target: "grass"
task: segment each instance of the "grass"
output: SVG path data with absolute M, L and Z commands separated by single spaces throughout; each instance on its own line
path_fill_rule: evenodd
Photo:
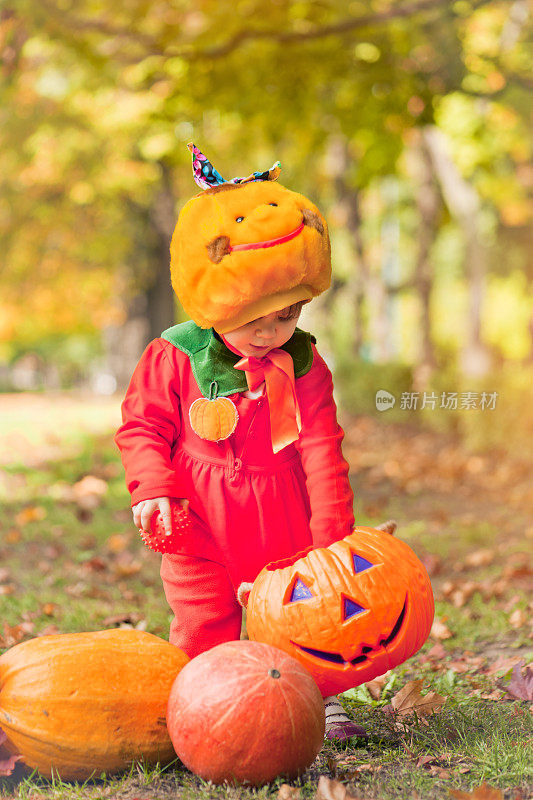
M 369 739 L 354 739 L 346 744 L 327 743 L 304 777 L 291 783 L 300 788 L 303 798 L 314 797 L 320 774 L 341 781 L 354 796 L 369 798 L 448 798 L 451 787 L 470 792 L 484 781 L 501 789 L 505 797 L 513 800 L 518 790 L 525 798 L 532 786 L 531 755 L 532 727 L 528 704 L 501 697 L 486 699 L 496 689 L 496 677 L 507 679 L 509 671 L 487 676 L 485 667 L 499 656 L 520 655 L 529 661 L 533 654 L 526 627 L 510 627 L 508 603 L 527 612 L 528 597 L 520 580 L 511 580 L 501 595 L 489 597 L 483 587 L 500 578 L 509 554 L 520 551 L 521 542 L 503 539 L 498 526 L 489 521 L 455 522 L 435 537 L 414 508 L 415 498 L 392 497 L 388 507 L 381 507 L 380 518 L 360 515 L 361 524 L 374 524 L 401 511 L 400 534 L 420 555 L 440 558 L 440 569 L 434 577 L 437 617 L 449 627 L 452 637 L 442 642 L 445 655 L 436 660 L 426 657 L 436 641 L 431 638 L 417 656 L 395 670 L 385 695 L 375 701 L 363 687 L 344 698 L 347 709 L 369 731 Z M 70 435 L 67 424 L 62 434 L 62 456 L 39 462 L 33 443 L 31 467 L 20 461 L 8 464 L 0 481 L 0 564 L 5 571 L 0 584 L 0 620 L 12 629 L 24 622 L 27 638 L 48 631 L 71 632 L 125 625 L 138 626 L 166 639 L 170 620 L 159 577 L 159 557 L 143 546 L 133 526 L 121 467 L 109 431 Z M 20 764 L 11 778 L 0 778 L 0 797 L 37 798 L 142 798 L 275 798 L 284 779 L 256 790 L 240 787 L 215 787 L 194 776 L 177 761 L 163 768 L 136 763 L 123 774 L 77 784 L 25 773 Z M 409 680 L 424 677 L 424 691 L 433 690 L 448 697 L 443 710 L 424 721 L 412 717 L 399 727 L 386 709 L 392 695 Z M 97 476 L 107 483 L 107 492 L 93 509 L 83 508 L 66 491 L 86 475 Z M 442 595 L 441 587 L 446 580 L 479 582 L 480 589 L 473 592 L 464 605 L 456 606 Z M 493 562 L 472 569 L 461 566 L 468 554 L 481 548 L 494 548 L 499 555 Z M 467 664 L 464 671 L 457 671 L 457 664 L 467 652 L 484 662 Z

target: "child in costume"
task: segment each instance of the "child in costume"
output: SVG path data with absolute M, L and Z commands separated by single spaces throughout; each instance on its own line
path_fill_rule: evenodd
M 192 143 L 194 179 L 205 190 L 187 202 L 180 214 L 170 246 L 172 285 L 191 320 L 169 329 L 148 345 L 136 368 L 122 406 L 123 423 L 114 438 L 121 451 L 136 527 L 149 532 L 151 515 L 159 509 L 170 530 L 170 498 L 181 502 L 190 523 L 174 552 L 162 555 L 161 575 L 167 600 L 174 613 L 169 639 L 192 657 L 220 643 L 240 638 L 242 613 L 236 595 L 241 582 L 252 582 L 266 563 L 288 557 L 310 545 L 326 546 L 350 534 L 354 526 L 353 495 L 340 445 L 344 435 L 337 421 L 331 374 L 316 348 L 314 336 L 296 327 L 301 306 L 328 288 L 331 275 L 330 246 L 326 220 L 308 199 L 277 184 L 279 162 L 266 172 L 225 181 Z M 344 739 L 362 730 L 349 719 L 335 697 L 326 698 L 327 737 Z

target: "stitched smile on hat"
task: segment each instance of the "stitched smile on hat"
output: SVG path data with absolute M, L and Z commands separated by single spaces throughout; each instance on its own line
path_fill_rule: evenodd
M 210 260 L 214 263 L 219 263 L 227 255 L 235 251 L 262 249 L 273 247 L 287 242 L 293 239 L 303 231 L 306 225 L 317 230 L 321 236 L 324 232 L 324 227 L 319 216 L 311 210 L 303 208 L 302 213 L 303 218 L 300 225 L 292 231 L 284 235 L 275 238 L 253 243 L 247 243 L 232 245 L 228 236 L 219 236 L 210 241 L 206 246 Z

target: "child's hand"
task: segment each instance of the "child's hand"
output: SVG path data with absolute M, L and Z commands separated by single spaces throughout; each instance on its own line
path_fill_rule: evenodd
M 149 533 L 151 532 L 151 518 L 158 509 L 161 513 L 166 535 L 172 534 L 172 528 L 170 498 L 166 497 L 160 497 L 139 502 L 132 509 L 134 523 L 139 530 L 143 530 Z M 188 500 L 182 499 L 178 501 L 186 510 L 188 506 Z

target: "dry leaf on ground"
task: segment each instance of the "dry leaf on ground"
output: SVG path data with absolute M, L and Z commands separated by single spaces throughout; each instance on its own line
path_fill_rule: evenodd
M 371 696 L 374 700 L 378 700 L 380 698 L 382 691 L 384 687 L 387 683 L 389 679 L 391 674 L 390 669 L 387 672 L 380 676 L 372 680 L 365 683 L 365 685 L 369 692 Z
M 394 712 L 400 716 L 407 716 L 415 713 L 419 716 L 427 716 L 441 709 L 447 699 L 433 692 L 423 695 L 421 693 L 423 683 L 423 679 L 410 681 L 398 692 L 394 696 L 391 701 L 391 705 Z
M 496 556 L 495 550 L 491 548 L 486 548 L 474 551 L 468 554 L 465 558 L 465 564 L 468 566 L 473 568 L 490 565 L 494 560 Z
M 39 521 L 46 517 L 46 508 L 39 506 L 37 507 L 27 507 L 21 510 L 15 517 L 15 523 L 19 526 L 24 526 L 30 522 Z
M 441 619 L 435 618 L 432 625 L 430 632 L 430 637 L 435 639 L 442 640 L 452 638 L 453 634 Z
M 510 681 L 507 685 L 499 681 L 497 683 L 506 693 L 514 699 L 523 700 L 533 702 L 533 669 L 528 665 L 522 673 L 522 668 L 526 665 L 523 659 L 514 665 Z
M 521 627 L 525 625 L 529 618 L 528 614 L 522 609 L 516 609 L 509 615 L 509 623 L 512 627 L 516 629 Z
M 471 793 L 464 792 L 457 790 L 450 789 L 450 794 L 457 800 L 503 800 L 503 794 L 500 790 L 485 783 L 478 787 Z
M 322 775 L 319 780 L 315 797 L 315 800 L 357 800 L 359 799 L 350 794 L 348 792 L 345 786 L 340 782 Z
M 33 633 L 35 627 L 33 622 L 22 622 L 15 626 L 10 626 L 4 622 L 4 630 L 3 635 L 0 635 L 0 647 L 5 648 L 11 647 L 21 642 L 26 635 Z
M 506 672 L 513 667 L 522 660 L 520 656 L 510 656 L 512 657 L 501 656 L 494 662 L 490 665 L 486 673 L 489 676 L 501 671 Z
M 278 800 L 301 800 L 302 796 L 301 789 L 297 787 L 285 783 L 280 786 L 277 797 Z
M 86 511 L 90 511 L 96 508 L 102 503 L 103 497 L 108 491 L 107 483 L 101 479 L 91 475 L 88 475 L 73 485 L 72 490 L 74 502 L 78 505 L 79 508 Z

